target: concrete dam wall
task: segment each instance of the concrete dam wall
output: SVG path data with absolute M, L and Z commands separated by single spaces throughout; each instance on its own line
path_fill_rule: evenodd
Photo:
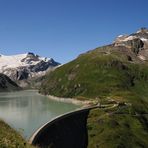
M 38 129 L 30 139 L 30 143 L 34 145 L 38 146 L 42 148 L 85 148 L 87 147 L 88 141 L 87 126 L 86 128 L 87 123 L 87 119 L 89 112 L 90 109 L 92 109 L 92 107 L 90 108 L 87 108 L 79 110 L 62 115 L 56 118 L 42 126 L 40 129 Z M 93 108 L 97 108 L 95 107 L 93 107 Z

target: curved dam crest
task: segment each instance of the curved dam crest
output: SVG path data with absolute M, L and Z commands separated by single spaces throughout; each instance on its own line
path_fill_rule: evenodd
M 59 116 L 48 122 L 38 129 L 32 136 L 29 140 L 29 143 L 40 147 L 41 148 L 45 148 L 49 147 L 54 148 L 86 148 L 88 143 L 88 138 L 87 129 L 86 124 L 87 126 L 87 118 L 90 110 L 99 107 L 97 106 L 92 106 L 94 107 L 89 107 L 81 109 L 76 110 Z

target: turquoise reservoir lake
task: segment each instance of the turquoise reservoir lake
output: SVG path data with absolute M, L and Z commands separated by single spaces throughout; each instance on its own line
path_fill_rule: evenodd
M 26 91 L 10 92 L 5 92 L 0 93 L 0 119 L 4 120 L 7 123 L 21 133 L 24 138 L 28 139 L 35 131 L 36 130 L 45 123 L 50 120 L 57 116 L 67 112 L 72 111 L 80 107 L 80 106 L 69 103 L 54 101 L 55 100 L 51 100 L 47 97 L 39 94 L 34 90 L 24 90 Z

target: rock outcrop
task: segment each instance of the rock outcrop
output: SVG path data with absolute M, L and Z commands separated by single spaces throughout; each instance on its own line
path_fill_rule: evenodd
M 121 35 L 116 38 L 114 42 L 114 46 L 118 47 L 123 46 L 129 49 L 135 53 L 140 60 L 144 61 L 148 60 L 148 30 L 145 28 L 141 28 L 141 29 L 137 31 L 137 32 L 130 35 Z
M 3 91 L 7 91 L 20 90 L 21 88 L 14 82 L 8 77 L 5 75 L 0 73 L 0 92 Z
M 134 37 L 133 38 L 129 38 L 129 40 L 127 39 L 122 40 L 118 39 L 120 40 L 117 39 L 116 43 L 115 41 L 115 46 L 124 46 L 130 49 L 136 54 L 137 54 L 143 49 L 144 45 L 143 41 L 141 39 Z

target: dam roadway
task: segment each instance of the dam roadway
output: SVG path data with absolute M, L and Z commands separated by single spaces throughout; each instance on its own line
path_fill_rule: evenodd
M 88 143 L 87 123 L 87 118 L 90 110 L 93 109 L 100 107 L 98 106 L 93 106 L 91 107 L 83 108 L 58 116 L 45 124 L 41 127 L 33 134 L 29 140 L 29 143 L 33 145 L 37 146 L 41 148 L 50 148 L 48 147 L 55 148 L 86 148 Z

